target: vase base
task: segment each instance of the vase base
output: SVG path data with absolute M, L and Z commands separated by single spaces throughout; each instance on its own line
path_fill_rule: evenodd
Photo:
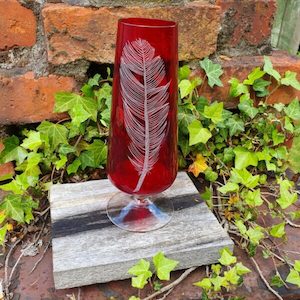
M 138 199 L 134 196 L 125 193 L 119 192 L 110 199 L 107 206 L 107 214 L 112 223 L 124 230 L 136 232 L 146 232 L 158 229 L 164 226 L 170 222 L 174 209 L 172 200 L 164 195 L 163 193 L 142 199 Z

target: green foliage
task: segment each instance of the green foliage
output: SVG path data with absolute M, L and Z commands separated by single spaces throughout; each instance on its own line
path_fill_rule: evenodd
M 148 282 L 151 281 L 153 274 L 150 269 L 150 262 L 142 259 L 140 261 L 128 270 L 128 273 L 134 276 L 131 280 L 132 286 L 139 289 L 143 289 Z M 161 280 L 170 280 L 170 273 L 174 270 L 178 263 L 177 261 L 167 258 L 162 252 L 158 252 L 152 259 L 155 272 L 156 276 Z M 161 286 L 161 283 L 155 280 L 156 290 L 159 290 Z M 132 299 L 136 299 L 134 295 Z
M 205 72 L 208 79 L 208 83 L 210 87 L 213 87 L 215 85 L 222 87 L 223 85 L 220 79 L 220 77 L 223 73 L 223 71 L 221 67 L 221 65 L 213 63 L 212 61 L 207 58 L 203 59 L 205 60 L 200 61 L 200 65 L 201 67 Z
M 32 200 L 32 196 L 43 193 L 45 187 L 49 186 L 49 180 L 55 183 L 65 180 L 65 176 L 83 171 L 88 172 L 98 168 L 103 168 L 106 162 L 107 150 L 106 139 L 108 131 L 109 118 L 111 103 L 111 78 L 103 80 L 98 73 L 81 88 L 82 94 L 78 94 L 67 92 L 60 92 L 55 95 L 55 112 L 64 112 L 69 114 L 71 120 L 55 123 L 48 121 L 42 121 L 34 130 L 32 126 L 30 130 L 25 129 L 21 132 L 20 137 L 12 136 L 4 140 L 4 149 L 0 155 L 0 163 L 14 162 L 16 174 L 10 181 L 0 184 L 1 189 L 10 193 L 4 197 L 0 205 L 1 215 L 0 243 L 4 242 L 10 220 L 20 223 L 29 223 L 33 218 L 33 210 L 38 208 L 38 202 Z

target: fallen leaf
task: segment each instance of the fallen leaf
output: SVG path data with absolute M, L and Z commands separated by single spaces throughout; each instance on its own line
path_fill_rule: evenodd
M 200 173 L 204 172 L 208 167 L 208 166 L 205 159 L 202 155 L 203 154 L 197 154 L 196 159 L 189 167 L 188 171 L 194 174 L 195 177 L 198 177 Z

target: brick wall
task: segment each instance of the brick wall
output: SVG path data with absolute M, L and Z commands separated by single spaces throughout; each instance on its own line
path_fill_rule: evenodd
M 179 59 L 186 61 L 198 59 L 211 55 L 223 64 L 225 69 L 224 82 L 232 75 L 242 77 L 252 68 L 262 62 L 262 55 L 271 53 L 270 38 L 272 23 L 276 8 L 275 0 L 205 0 L 197 1 L 175 0 L 155 0 L 151 1 L 131 0 L 53 0 L 49 1 L 39 0 L 0 0 L 0 124 L 25 123 L 37 122 L 46 119 L 60 119 L 60 115 L 52 113 L 55 92 L 62 90 L 76 90 L 85 78 L 90 65 L 113 63 L 117 19 L 132 16 L 167 19 L 177 21 L 179 25 Z M 286 56 L 273 55 L 272 61 L 282 72 L 291 68 L 299 73 L 300 69 L 300 61 Z M 211 97 L 230 101 L 223 89 L 212 92 L 207 86 L 205 93 Z M 288 89 L 282 93 L 287 101 L 290 92 Z M 231 59 L 222 60 L 222 55 L 231 56 Z

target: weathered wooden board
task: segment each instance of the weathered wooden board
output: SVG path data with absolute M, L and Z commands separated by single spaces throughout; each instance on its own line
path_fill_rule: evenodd
M 189 267 L 210 264 L 216 262 L 219 256 L 218 251 L 225 246 L 233 249 L 233 243 L 204 202 L 200 199 L 196 188 L 186 173 L 180 172 L 172 186 L 165 193 L 172 199 L 175 209 L 172 219 L 168 225 L 155 231 L 144 233 L 136 233 L 124 231 L 118 228 L 111 223 L 106 215 L 106 205 L 109 198 L 118 191 L 108 180 L 91 181 L 83 183 L 55 185 L 51 189 L 49 197 L 51 207 L 52 229 L 53 239 L 52 243 L 53 251 L 53 269 L 55 288 L 60 289 L 124 279 L 131 276 L 126 271 L 141 258 L 150 258 L 159 251 L 163 251 L 167 256 L 180 262 L 177 269 L 184 269 Z

